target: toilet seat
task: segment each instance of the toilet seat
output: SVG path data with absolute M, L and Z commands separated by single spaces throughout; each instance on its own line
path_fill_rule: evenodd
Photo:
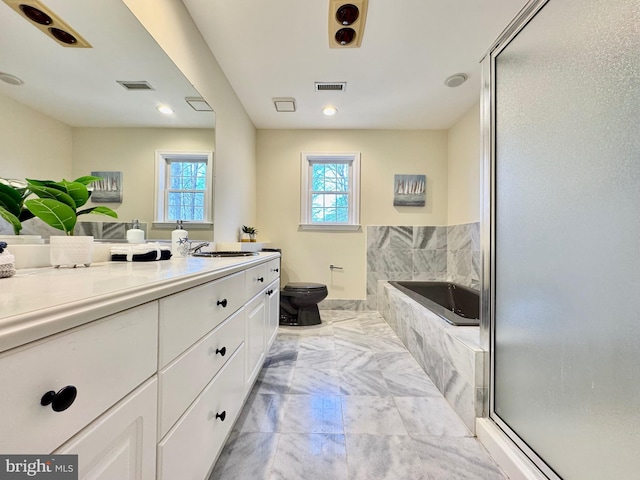
M 291 291 L 306 291 L 310 290 L 314 291 L 319 290 L 326 290 L 326 285 L 317 283 L 301 282 L 293 282 L 287 284 L 284 288 L 284 290 Z

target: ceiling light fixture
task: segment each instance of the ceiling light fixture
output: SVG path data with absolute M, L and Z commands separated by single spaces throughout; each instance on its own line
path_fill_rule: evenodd
M 444 84 L 449 87 L 454 88 L 459 86 L 463 84 L 468 78 L 467 74 L 462 73 L 458 73 L 450 76 L 445 80 Z
M 20 86 L 24 84 L 25 82 L 21 79 L 13 75 L 4 72 L 0 72 L 0 80 L 8 84 L 15 86 Z
M 332 106 L 327 106 L 322 109 L 322 113 L 326 116 L 332 116 L 336 114 L 338 110 L 337 109 L 336 107 Z
M 174 110 L 171 108 L 167 106 L 163 105 L 158 105 L 160 106 L 156 107 L 159 112 L 164 114 L 166 115 L 170 115 L 174 114 Z
M 5 3 L 34 26 L 61 45 L 65 47 L 86 48 L 91 48 L 90 44 L 67 24 L 38 0 L 3 0 Z
M 343 48 L 347 47 L 354 48 L 360 47 L 363 35 L 368 4 L 368 0 L 353 0 L 346 2 L 343 0 L 330 0 L 329 11 L 329 44 L 331 48 Z

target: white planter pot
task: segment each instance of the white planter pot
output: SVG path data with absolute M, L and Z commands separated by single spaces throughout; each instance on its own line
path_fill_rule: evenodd
M 83 265 L 88 267 L 93 261 L 93 236 L 50 236 L 50 262 L 52 266 L 57 267 L 63 266 L 74 267 L 77 265 Z

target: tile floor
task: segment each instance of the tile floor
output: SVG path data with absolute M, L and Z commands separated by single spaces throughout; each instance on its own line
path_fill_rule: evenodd
M 281 327 L 264 366 L 228 441 L 209 480 L 361 480 L 506 480 L 505 476 L 457 416 L 378 312 L 322 311 L 323 324 L 311 327 Z

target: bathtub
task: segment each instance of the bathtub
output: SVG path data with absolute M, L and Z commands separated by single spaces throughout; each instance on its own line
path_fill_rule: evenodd
M 456 284 L 445 282 L 401 281 L 388 282 L 411 298 L 432 311 L 453 325 L 460 326 L 479 326 L 479 291 Z

